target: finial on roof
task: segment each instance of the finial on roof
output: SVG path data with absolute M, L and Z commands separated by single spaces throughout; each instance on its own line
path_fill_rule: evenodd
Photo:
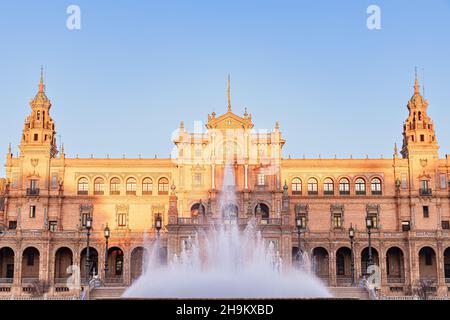
M 45 88 L 44 81 L 44 77 L 43 66 L 41 66 L 40 82 L 39 85 L 39 92 L 43 93 Z
M 228 105 L 228 112 L 231 112 L 231 100 L 230 85 L 230 75 L 228 75 L 228 85 L 227 89 Z
M 181 121 L 180 124 L 180 129 L 184 129 L 184 121 Z
M 275 129 L 278 130 L 279 128 L 279 124 L 278 120 L 275 124 Z
M 394 157 L 397 158 L 398 156 L 398 150 L 396 142 L 394 145 Z
M 12 152 L 11 143 L 9 143 L 8 148 L 8 154 L 9 156 Z

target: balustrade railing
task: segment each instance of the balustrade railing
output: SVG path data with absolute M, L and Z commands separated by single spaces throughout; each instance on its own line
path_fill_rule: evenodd
M 12 284 L 14 279 L 12 278 L 0 278 L 0 284 Z

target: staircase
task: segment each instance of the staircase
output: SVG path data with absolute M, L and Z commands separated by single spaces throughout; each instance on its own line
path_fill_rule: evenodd
M 348 299 L 369 300 L 369 294 L 364 288 L 358 287 L 329 287 L 328 290 L 332 294 L 333 298 L 342 299 Z M 122 295 L 126 288 L 127 287 L 100 287 L 92 289 L 90 296 L 90 300 L 98 300 L 119 299 Z
M 115 299 L 119 299 L 122 295 L 126 288 L 127 287 L 99 287 L 91 290 L 90 295 L 90 299 L 93 300 L 100 300 Z
M 369 300 L 369 294 L 365 288 L 357 287 L 328 287 L 329 292 L 331 293 L 334 298 L 341 299 L 352 299 L 365 300 Z

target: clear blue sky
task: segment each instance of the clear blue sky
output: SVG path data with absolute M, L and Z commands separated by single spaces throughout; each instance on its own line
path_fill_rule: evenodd
M 450 131 L 446 130 L 450 116 L 450 0 L 423 0 L 271 1 L 264 0 L 214 1 L 15 1 L 0 2 L 0 115 L 1 123 L 0 146 L 3 164 L 9 141 L 17 152 L 24 120 L 30 109 L 27 102 L 36 94 L 40 67 L 45 66 L 47 94 L 54 104 L 51 111 L 58 132 L 63 138 L 67 155 L 128 156 L 167 157 L 172 149 L 171 134 L 183 119 L 187 128 L 192 128 L 195 120 L 207 121 L 207 114 L 215 110 L 219 114 L 226 111 L 226 77 L 231 73 L 233 110 L 239 115 L 247 105 L 257 128 L 272 128 L 277 120 L 286 139 L 284 155 L 318 157 L 348 156 L 365 157 L 392 156 L 394 141 L 401 145 L 402 124 L 407 115 L 406 103 L 412 94 L 414 66 L 425 70 L 426 97 L 430 100 L 429 113 L 435 122 L 441 155 L 450 152 Z M 369 31 L 366 26 L 366 9 L 371 3 L 381 7 L 382 30 Z M 72 3 L 81 7 L 81 30 L 71 31 L 66 28 L 66 9 Z

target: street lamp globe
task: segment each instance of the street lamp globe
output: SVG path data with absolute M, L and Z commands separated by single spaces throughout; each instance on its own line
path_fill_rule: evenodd
M 110 230 L 108 226 L 108 224 L 106 224 L 106 227 L 104 229 L 104 236 L 106 240 L 108 240 L 110 236 Z

